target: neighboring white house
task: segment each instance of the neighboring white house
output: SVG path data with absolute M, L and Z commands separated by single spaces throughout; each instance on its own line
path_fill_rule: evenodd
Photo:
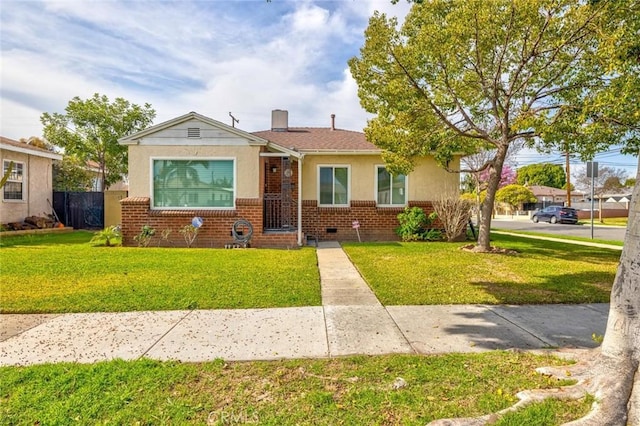
M 52 200 L 53 189 L 52 182 L 52 166 L 53 160 L 62 160 L 62 155 L 58 154 L 14 140 L 0 136 L 0 163 L 3 177 L 13 162 L 12 170 L 7 182 L 1 190 L 0 207 L 0 223 L 21 222 L 28 216 L 41 216 L 51 213 L 52 209 L 47 200 Z

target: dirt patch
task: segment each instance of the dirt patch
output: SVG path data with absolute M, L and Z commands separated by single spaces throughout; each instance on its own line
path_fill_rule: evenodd
M 461 250 L 469 252 L 482 253 L 493 254 L 516 255 L 520 252 L 512 249 L 508 249 L 499 247 L 490 247 L 488 251 L 486 250 L 479 249 L 477 245 L 471 244 L 460 247 Z

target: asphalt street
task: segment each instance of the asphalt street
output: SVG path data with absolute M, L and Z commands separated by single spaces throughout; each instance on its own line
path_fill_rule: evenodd
M 534 223 L 526 218 L 520 218 L 513 220 L 500 218 L 492 220 L 492 228 L 519 231 L 527 231 L 558 235 L 559 237 L 564 236 L 571 236 L 589 238 L 591 237 L 591 231 L 590 222 L 586 225 L 558 224 L 551 224 L 546 222 Z M 617 241 L 624 241 L 626 228 L 607 226 L 596 226 L 594 228 L 594 239 Z

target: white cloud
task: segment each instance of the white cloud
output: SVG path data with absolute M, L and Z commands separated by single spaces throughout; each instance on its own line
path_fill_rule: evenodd
M 194 110 L 227 123 L 229 110 L 241 119 L 240 128 L 251 131 L 268 128 L 272 108 L 284 108 L 290 110 L 290 121 L 293 126 L 328 126 L 330 113 L 336 113 L 339 128 L 361 129 L 366 123 L 366 114 L 359 106 L 356 86 L 346 66 L 347 59 L 358 54 L 368 18 L 375 8 L 405 16 L 408 4 L 391 5 L 389 0 L 327 1 L 280 1 L 268 3 L 263 1 L 133 1 L 28 1 L 9 0 L 4 2 L 0 25 L 2 65 L 0 90 L 2 113 L 0 131 L 4 136 L 18 138 L 41 134 L 40 116 L 42 112 L 62 112 L 70 99 L 76 96 L 87 98 L 97 92 L 113 98 L 122 97 L 139 104 L 150 102 L 157 112 L 156 123 Z

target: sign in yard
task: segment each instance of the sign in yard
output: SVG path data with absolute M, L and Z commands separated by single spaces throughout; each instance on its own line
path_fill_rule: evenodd
M 361 242 L 361 240 L 359 232 L 360 224 L 358 220 L 354 220 L 353 222 L 352 220 L 352 228 L 355 229 L 358 237 L 358 241 Z

